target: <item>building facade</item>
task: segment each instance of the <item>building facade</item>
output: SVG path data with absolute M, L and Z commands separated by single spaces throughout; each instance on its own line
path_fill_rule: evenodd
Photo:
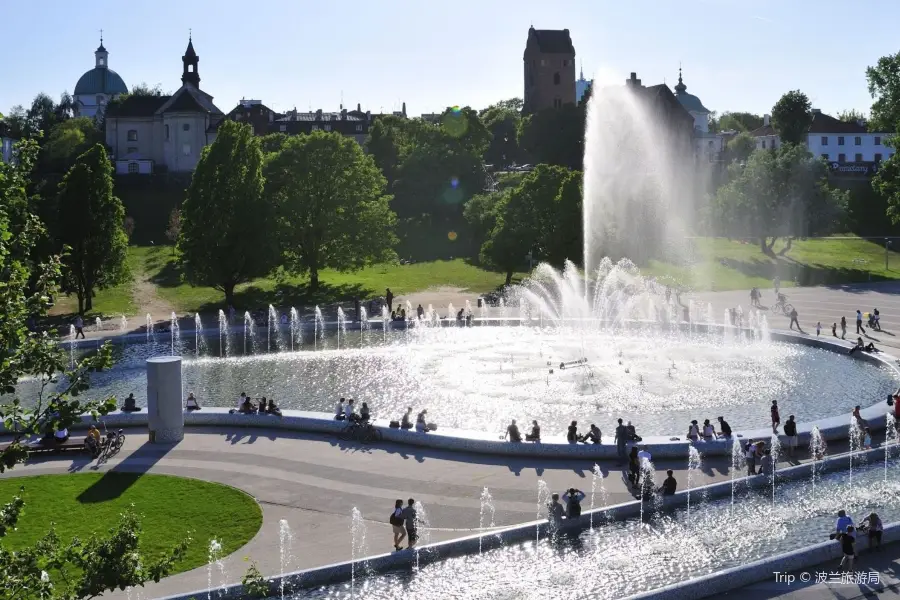
M 674 89 L 676 98 L 683 107 L 693 119 L 694 152 L 699 160 L 710 162 L 716 162 L 720 160 L 727 140 L 727 135 L 709 132 L 709 122 L 711 111 L 704 106 L 702 102 L 697 96 L 687 93 L 687 86 L 684 82 L 681 68 L 679 68 L 678 82 Z
M 632 72 L 625 83 L 628 88 L 641 95 L 645 100 L 650 103 L 659 120 L 667 129 L 668 136 L 674 150 L 680 149 L 685 152 L 690 152 L 694 145 L 694 119 L 677 98 L 670 88 L 665 84 L 646 86 L 642 85 L 641 79 L 637 78 L 636 73 Z
M 100 45 L 95 52 L 95 67 L 82 75 L 76 84 L 73 95 L 76 116 L 80 116 L 93 118 L 103 113 L 107 104 L 118 95 L 127 94 L 128 89 L 123 80 L 116 72 L 109 68 L 108 61 L 109 52 L 105 49 L 101 36 Z
M 189 172 L 195 168 L 203 148 L 215 139 L 216 124 L 225 116 L 213 103 L 213 97 L 200 89 L 199 58 L 190 40 L 183 58 L 182 86 L 171 96 L 129 96 L 124 101 L 111 104 L 106 115 L 106 142 L 111 150 L 116 174 L 149 174 L 161 168 L 176 172 Z
M 566 104 L 576 104 L 575 50 L 568 29 L 560 30 L 538 30 L 530 27 L 523 57 L 524 79 L 523 112 L 527 114 L 550 108 L 559 108 Z

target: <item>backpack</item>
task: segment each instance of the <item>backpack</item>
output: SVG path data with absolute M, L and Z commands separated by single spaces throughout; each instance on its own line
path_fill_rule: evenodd
M 402 516 L 397 515 L 396 510 L 390 514 L 389 523 L 393 526 L 402 526 L 404 522 Z

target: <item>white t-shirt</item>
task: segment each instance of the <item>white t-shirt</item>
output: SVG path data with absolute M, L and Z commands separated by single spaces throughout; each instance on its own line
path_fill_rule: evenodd
M 699 437 L 699 430 L 697 425 L 691 424 L 689 428 L 689 437 Z
M 347 418 L 348 418 L 352 415 L 354 407 L 353 404 L 352 404 L 348 402 L 345 406 L 344 409 L 344 413 Z
M 343 414 L 344 410 L 344 403 L 342 402 L 338 402 L 335 407 L 335 415 L 339 415 Z
M 238 398 L 237 403 L 237 407 L 238 409 L 242 408 L 243 404 L 247 397 L 246 396 L 242 396 Z
M 195 397 L 188 397 L 186 401 L 186 407 L 198 407 L 197 401 Z
M 703 436 L 706 437 L 712 437 L 713 435 L 713 426 L 711 425 L 704 425 L 703 430 Z

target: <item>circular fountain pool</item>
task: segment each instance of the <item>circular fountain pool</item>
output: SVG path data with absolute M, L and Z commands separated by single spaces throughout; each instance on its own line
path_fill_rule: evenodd
M 639 333 L 629 329 L 575 332 L 561 327 L 415 327 L 407 331 L 349 331 L 338 341 L 334 330 L 324 339 L 307 339 L 302 351 L 253 354 L 252 340 L 245 355 L 230 358 L 196 357 L 192 334 L 176 345 L 176 352 L 184 355 L 184 386 L 208 406 L 233 406 L 240 393 L 273 398 L 284 408 L 331 412 L 339 396 L 366 401 L 377 418 L 399 418 L 407 406 L 428 409 L 429 419 L 444 426 L 500 433 L 513 417 L 525 428 L 535 418 L 546 434 L 562 433 L 573 419 L 583 428 L 595 421 L 607 437 L 613 433 L 616 417 L 633 421 L 641 435 L 684 435 L 690 420 L 724 416 L 734 430 L 767 427 L 771 400 L 778 400 L 784 420 L 791 413 L 801 422 L 848 413 L 857 404 L 870 405 L 898 386 L 893 371 L 829 351 L 796 344 L 752 341 L 744 338 L 649 327 Z M 158 343 L 126 344 L 114 369 L 92 375 L 91 397 L 134 394 L 142 404 L 146 391 L 145 357 L 171 353 L 171 346 L 161 342 L 168 334 L 158 334 Z M 231 333 L 230 351 L 244 351 L 243 335 Z M 217 352 L 218 338 L 204 340 L 207 351 Z M 257 352 L 269 342 L 256 340 Z M 33 384 L 22 383 L 25 397 Z

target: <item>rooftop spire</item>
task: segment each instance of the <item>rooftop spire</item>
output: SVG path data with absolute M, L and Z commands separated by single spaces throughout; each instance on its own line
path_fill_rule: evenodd
M 104 30 L 100 29 L 100 44 L 98 48 L 97 47 L 97 52 L 106 52 L 106 50 L 103 44 L 103 31 Z

